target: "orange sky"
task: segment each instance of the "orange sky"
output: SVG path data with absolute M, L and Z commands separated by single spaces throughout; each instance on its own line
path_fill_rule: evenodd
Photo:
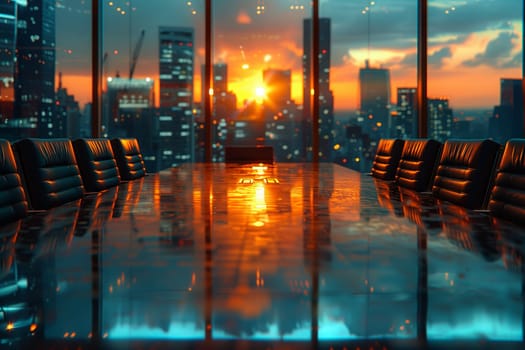
M 446 38 L 429 48 L 429 62 L 432 55 L 445 48 L 449 54 L 441 59 L 439 68 L 429 63 L 428 76 L 428 98 L 448 98 L 451 108 L 491 108 L 499 103 L 500 78 L 520 78 L 522 68 L 493 68 L 486 64 L 466 65 L 464 62 L 480 57 L 489 46 L 501 36 L 499 31 L 486 31 L 468 35 L 464 40 L 453 44 Z M 221 28 L 217 28 L 213 55 L 216 62 L 227 62 L 229 88 L 237 95 L 238 107 L 246 100 L 254 100 L 256 88 L 262 86 L 262 71 L 268 68 L 292 70 L 292 97 L 296 103 L 302 103 L 302 59 L 303 49 L 298 44 L 297 33 L 269 33 L 262 31 L 243 31 L 242 27 L 233 34 L 224 35 Z M 396 91 L 398 87 L 415 87 L 417 79 L 415 61 L 409 64 L 403 61 L 408 57 L 415 57 L 415 48 L 407 49 L 377 49 L 373 47 L 368 50 L 363 48 L 350 50 L 342 57 L 331 57 L 333 62 L 330 73 L 331 80 L 330 85 L 334 93 L 335 110 L 347 110 L 359 108 L 358 74 L 366 59 L 370 60 L 372 67 L 389 67 L 391 79 L 391 102 L 396 104 Z M 63 85 L 83 105 L 91 100 L 91 81 L 89 75 L 76 74 L 72 75 L 65 72 L 62 79 Z M 134 78 L 151 78 L 155 81 L 156 95 L 158 100 L 158 63 L 156 55 L 149 50 L 148 56 L 140 59 Z M 201 101 L 200 68 L 204 51 L 197 41 L 196 58 L 194 66 L 195 77 L 194 98 L 196 102 Z M 513 53 L 519 53 L 521 49 L 520 40 L 515 37 Z M 127 58 L 119 62 L 116 56 L 111 58 L 116 64 L 125 65 Z M 243 17 L 239 16 L 237 20 L 242 25 Z M 116 71 L 115 67 L 109 67 L 108 72 Z M 519 33 L 518 29 L 514 29 L 514 33 Z
M 519 72 L 511 69 L 506 70 L 482 68 L 472 68 L 470 69 L 463 69 L 459 72 L 452 69 L 433 70 L 429 68 L 429 79 L 428 84 L 429 98 L 445 97 L 450 99 L 451 108 L 491 107 L 499 103 L 499 92 L 500 78 L 519 78 Z M 359 101 L 358 74 L 359 67 L 350 65 L 331 68 L 331 87 L 334 93 L 336 110 L 357 109 Z M 251 100 L 255 98 L 255 89 L 262 85 L 262 67 L 251 67 L 247 69 L 237 69 L 238 73 L 237 78 L 235 74 L 236 70 L 229 66 L 230 74 L 229 89 L 236 93 L 239 107 L 244 100 Z M 61 84 L 83 105 L 91 100 L 91 77 L 87 75 L 63 75 Z M 393 103 L 395 103 L 397 87 L 405 87 L 416 86 L 416 70 L 405 70 L 402 74 L 391 71 L 391 83 L 392 87 L 391 98 Z M 302 103 L 302 79 L 301 72 L 292 71 L 292 98 L 298 103 Z M 195 76 L 195 100 L 200 102 L 200 75 Z M 155 96 L 158 96 L 158 78 L 155 82 L 156 90 Z M 136 78 L 143 78 L 146 76 L 139 76 Z M 274 67 L 280 67 L 276 63 Z

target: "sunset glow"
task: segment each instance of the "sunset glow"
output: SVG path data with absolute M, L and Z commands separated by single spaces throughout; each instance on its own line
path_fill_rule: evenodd
M 490 108 L 499 102 L 499 81 L 502 77 L 518 79 L 521 75 L 521 60 L 515 59 L 522 53 L 521 20 L 509 16 L 523 12 L 518 8 L 506 11 L 506 18 L 489 18 L 471 31 L 468 23 L 478 20 L 473 16 L 466 16 L 467 11 L 482 10 L 474 7 L 468 2 L 450 5 L 433 1 L 429 11 L 428 86 L 428 98 L 447 96 L 454 108 Z M 321 4 L 321 16 L 331 18 L 332 24 L 330 83 L 336 110 L 349 110 L 359 108 L 358 73 L 368 59 L 371 67 L 382 67 L 390 70 L 392 104 L 398 87 L 416 86 L 417 28 L 417 4 L 400 9 L 395 1 L 384 0 L 367 6 L 366 15 L 360 14 L 365 7 L 360 3 L 353 4 L 347 3 L 339 8 L 335 5 Z M 255 7 L 242 2 L 236 2 L 227 8 L 217 7 L 214 16 L 212 61 L 228 64 L 228 89 L 237 95 L 238 104 L 257 98 L 256 87 L 262 84 L 263 69 L 290 69 L 292 73 L 292 99 L 300 105 L 303 97 L 303 19 L 309 17 L 309 8 L 299 11 L 290 11 L 290 4 L 283 3 L 281 7 L 266 3 L 264 12 L 257 16 Z M 154 5 L 136 1 L 133 22 L 133 32 L 121 31 L 118 38 L 112 36 L 112 28 L 128 28 L 128 16 L 116 11 L 114 6 L 104 14 L 111 23 L 106 29 L 104 52 L 112 53 L 104 63 L 104 74 L 114 75 L 119 72 L 124 76 L 129 64 L 129 57 L 141 27 L 146 28 L 146 39 L 137 63 L 135 75 L 137 79 L 150 75 L 155 81 L 155 97 L 159 96 L 158 81 L 157 25 L 174 21 L 165 15 L 163 4 Z M 83 105 L 91 101 L 90 64 L 82 53 L 85 49 L 62 38 L 58 33 L 57 47 L 66 47 L 66 51 L 58 50 L 57 71 L 63 72 L 63 85 Z M 197 2 L 183 3 L 182 17 L 176 20 L 181 25 L 195 27 L 194 101 L 201 101 L 201 65 L 204 60 L 203 10 Z M 155 21 L 146 21 L 145 11 L 155 11 L 159 18 Z M 455 30 L 448 30 L 455 22 L 462 23 L 463 27 L 454 25 Z M 400 21 L 404 31 L 391 24 Z M 59 11 L 59 20 L 66 14 Z M 194 10 L 198 15 L 191 15 Z

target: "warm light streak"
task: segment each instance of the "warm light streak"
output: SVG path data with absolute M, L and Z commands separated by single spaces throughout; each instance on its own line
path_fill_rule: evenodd
M 29 330 L 32 334 L 33 333 L 37 330 L 38 327 L 37 324 L 33 323 L 32 323 L 29 328 Z
M 266 97 L 266 92 L 265 88 L 261 86 L 257 86 L 256 88 L 255 86 L 255 98 L 256 102 L 260 104 L 263 103 L 263 102 Z
M 259 183 L 255 188 L 255 193 L 253 207 L 256 211 L 262 211 L 266 210 L 265 192 L 265 188 L 263 184 Z
M 12 322 L 8 322 L 6 326 L 6 331 L 12 331 L 14 328 L 14 323 Z

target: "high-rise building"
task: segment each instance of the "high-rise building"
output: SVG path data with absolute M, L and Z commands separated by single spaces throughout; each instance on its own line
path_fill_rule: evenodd
M 82 117 L 80 110 L 79 103 L 76 101 L 74 96 L 69 94 L 67 89 L 62 86 L 62 74 L 59 73 L 58 87 L 56 93 L 56 98 L 55 103 L 56 109 L 55 113 L 61 129 L 62 135 L 59 137 L 64 137 L 77 138 L 81 137 Z
M 213 88 L 215 94 L 219 94 L 228 91 L 228 68 L 227 64 L 223 63 L 218 63 L 213 65 Z
M 182 27 L 159 27 L 159 52 L 160 106 L 164 117 L 174 118 L 168 123 L 163 123 L 159 132 L 163 135 L 169 135 L 170 140 L 163 144 L 166 148 L 164 152 L 170 152 L 173 159 L 173 165 L 195 161 L 195 136 L 193 112 L 194 62 L 194 28 Z
M 263 71 L 263 80 L 266 92 L 264 102 L 265 144 L 273 147 L 275 160 L 280 162 L 293 161 L 298 161 L 301 157 L 301 148 L 300 135 L 301 119 L 300 110 L 293 100 L 291 100 L 291 70 L 273 69 L 267 69 Z
M 449 105 L 449 100 L 444 98 L 428 99 L 428 137 L 443 142 L 451 137 L 453 128 L 453 112 Z
M 319 161 L 332 161 L 333 138 L 334 110 L 333 94 L 330 88 L 330 68 L 331 46 L 331 22 L 329 18 L 320 18 L 319 23 L 319 113 Z M 303 124 L 301 130 L 303 134 L 303 156 L 306 160 L 311 158 L 312 136 L 311 84 L 313 75 L 312 66 L 312 19 L 304 19 L 303 26 L 303 70 L 304 74 L 303 79 Z
M 56 119 L 54 104 L 55 98 L 55 0 L 35 0 L 26 2 L 19 2 L 16 46 L 17 50 L 17 67 L 15 77 L 15 116 L 25 121 L 20 124 L 24 136 L 41 137 L 56 137 L 60 135 L 59 124 Z
M 389 137 L 390 123 L 390 73 L 388 69 L 380 68 L 371 68 L 367 59 L 364 68 L 359 69 L 360 99 L 360 121 L 363 127 L 363 133 L 369 134 L 372 140 L 377 140 Z
M 16 37 L 17 19 L 16 20 L 17 5 L 16 1 L 7 2 L 0 3 L 0 36 L 3 40 L 0 40 L 0 125 L 5 125 L 9 123 L 14 114 L 14 85 L 15 63 Z
M 103 122 L 103 136 L 112 138 L 119 137 L 125 138 L 130 137 L 137 138 L 141 147 L 141 151 L 143 154 L 148 171 L 154 172 L 160 170 L 158 165 L 161 152 L 157 146 L 159 143 L 159 116 L 155 113 L 154 104 L 154 80 L 148 79 L 109 78 L 107 82 L 106 103 L 106 113 L 103 114 L 109 118 Z
M 220 162 L 224 161 L 224 148 L 227 142 L 228 124 L 236 113 L 237 103 L 236 95 L 232 92 L 228 90 L 228 66 L 224 63 L 218 63 L 213 65 L 213 69 L 212 73 L 213 79 L 213 94 L 212 98 L 213 102 L 212 121 L 212 162 Z M 195 161 L 204 161 L 204 142 L 205 137 L 204 130 L 202 127 L 204 120 L 198 120 L 199 125 L 196 135 L 197 143 L 196 141 L 197 148 L 195 152 L 196 157 Z M 205 66 L 202 64 L 201 75 L 203 78 L 205 74 Z M 210 92 L 204 91 L 204 84 L 202 84 L 202 95 L 203 97 Z
M 275 69 L 265 69 L 263 72 L 263 80 L 266 94 L 264 102 L 265 108 L 272 111 L 277 111 L 282 109 L 291 99 L 291 70 Z
M 414 138 L 418 136 L 417 127 L 417 88 L 409 87 L 401 87 L 397 89 L 397 100 L 396 111 L 392 115 L 392 129 L 391 136 L 397 138 L 405 139 L 410 138 Z
M 499 142 L 504 142 L 509 138 L 519 138 L 523 133 L 524 126 L 523 113 L 523 88 L 521 79 L 512 79 L 502 78 L 500 81 L 500 104 L 494 107 L 493 114 L 489 121 L 489 136 Z

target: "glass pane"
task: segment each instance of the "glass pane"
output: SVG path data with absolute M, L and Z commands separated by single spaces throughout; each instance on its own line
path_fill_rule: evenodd
M 311 12 L 310 2 L 301 0 L 289 1 L 243 1 L 234 6 L 224 0 L 214 2 L 213 37 L 214 42 L 213 63 L 213 101 L 213 161 L 223 161 L 225 146 L 269 146 L 273 148 L 275 160 L 281 162 L 303 160 L 303 118 L 309 118 L 303 112 L 303 57 L 306 49 L 303 45 L 303 29 L 305 18 L 309 17 Z
M 26 137 L 37 137 L 46 138 L 69 137 L 74 138 L 89 134 L 89 108 L 85 108 L 91 99 L 91 45 L 90 41 L 91 25 L 91 1 L 75 2 L 41 0 L 37 1 L 5 1 L 0 4 L 0 31 L 2 35 L 0 46 L 0 137 L 13 141 Z
M 511 137 L 523 137 L 522 55 L 522 29 L 523 1 L 517 0 L 506 1 L 504 6 L 497 0 L 483 1 L 454 1 L 430 0 L 428 27 L 429 38 L 428 59 L 429 137 L 442 141 L 451 138 L 492 138 L 500 143 Z
M 326 132 L 321 137 L 321 144 L 332 137 L 331 159 L 335 162 L 356 170 L 369 172 L 378 140 L 382 138 L 409 138 L 417 136 L 416 88 L 417 84 L 417 1 L 402 1 L 384 0 L 382 1 L 354 1 L 335 6 L 330 2 L 321 2 L 320 16 L 331 20 L 331 62 L 329 68 L 321 67 L 321 80 L 330 81 L 326 89 L 333 94 L 334 123 L 332 135 L 326 136 Z M 321 120 L 329 109 L 321 107 Z
M 199 117 L 198 102 L 201 96 L 199 67 L 204 63 L 204 1 L 134 0 L 104 2 L 103 17 L 103 102 L 102 135 L 109 138 L 122 137 L 137 138 L 149 173 L 195 161 L 195 119 Z M 119 215 L 126 217 L 125 224 L 130 225 L 124 236 L 114 235 L 105 238 L 109 245 L 128 245 L 126 251 L 137 249 L 141 253 L 128 255 L 123 259 L 115 258 L 113 251 L 104 252 L 102 259 L 104 270 L 101 283 L 102 297 L 105 301 L 102 317 L 102 333 L 110 339 L 132 338 L 137 339 L 202 339 L 205 333 L 204 316 L 198 307 L 187 309 L 182 300 L 195 298 L 195 305 L 202 303 L 203 289 L 197 284 L 194 288 L 195 294 L 189 292 L 195 283 L 202 280 L 203 266 L 184 267 L 174 278 L 173 271 L 163 270 L 160 265 L 166 266 L 162 260 L 164 254 L 157 250 L 159 242 L 173 242 L 173 250 L 166 251 L 170 259 L 186 254 L 197 254 L 193 233 L 181 231 L 179 219 L 191 217 L 194 208 L 190 198 L 175 198 L 173 193 L 159 188 L 158 182 L 151 188 L 142 188 L 142 182 L 133 181 L 119 188 L 119 200 L 124 207 Z M 147 235 L 137 235 L 136 219 L 162 215 L 160 227 L 149 227 Z M 146 260 L 159 265 L 159 273 L 166 278 L 150 275 L 133 263 L 133 259 Z M 155 196 L 155 208 L 137 208 L 139 197 L 133 198 L 132 191 L 144 196 Z M 181 183 L 173 185 L 173 189 L 192 185 L 192 177 L 180 179 Z M 173 208 L 161 214 L 158 208 L 166 209 L 170 204 Z M 175 287 L 180 293 L 164 293 Z M 125 237 L 131 233 L 134 238 Z
M 204 1 L 190 1 L 180 2 L 160 1 L 150 2 L 138 1 L 111 1 L 104 4 L 104 19 L 103 74 L 104 87 L 102 133 L 103 137 L 134 137 L 138 139 L 148 172 L 154 172 L 184 163 L 195 161 L 195 128 L 194 121 L 199 113 L 198 105 L 193 101 L 199 101 L 201 93 L 199 67 L 204 61 Z

